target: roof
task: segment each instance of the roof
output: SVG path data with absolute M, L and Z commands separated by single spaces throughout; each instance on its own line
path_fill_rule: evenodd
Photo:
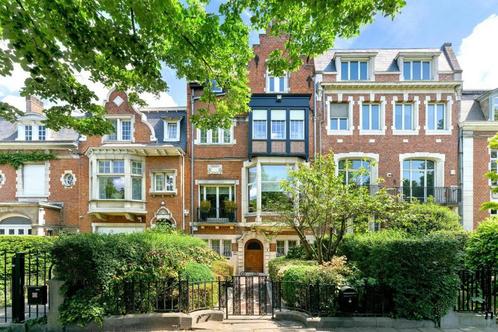
M 316 72 L 326 72 L 335 71 L 333 60 L 337 52 L 338 53 L 358 54 L 359 55 L 363 54 L 367 55 L 376 53 L 375 58 L 375 68 L 376 72 L 398 72 L 399 70 L 396 59 L 400 53 L 405 55 L 410 53 L 417 54 L 435 54 L 440 53 L 443 51 L 437 48 L 394 48 L 390 49 L 378 48 L 376 49 L 333 49 L 329 50 L 323 54 L 316 57 L 314 61 L 315 61 Z M 443 72 L 452 71 L 452 66 L 448 58 L 453 59 L 452 53 L 445 56 L 438 56 L 438 69 Z M 459 68 L 458 63 L 454 63 L 453 67 Z M 448 52 L 448 48 L 442 52 Z
M 18 124 L 10 122 L 0 117 L 0 141 L 15 141 L 17 137 L 17 128 Z M 79 135 L 75 130 L 71 129 L 64 128 L 56 132 L 52 130 L 50 137 L 50 141 L 74 141 L 78 139 Z M 37 114 L 33 117 L 33 113 L 25 113 L 27 114 L 19 119 L 21 121 L 25 118 L 31 117 L 29 120 L 40 121 L 46 118 Z

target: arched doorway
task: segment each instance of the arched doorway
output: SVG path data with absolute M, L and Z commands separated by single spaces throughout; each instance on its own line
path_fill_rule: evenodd
M 263 244 L 259 240 L 253 239 L 246 242 L 245 246 L 244 257 L 244 272 L 252 272 L 263 273 L 263 260 L 264 262 L 263 255 L 264 255 Z

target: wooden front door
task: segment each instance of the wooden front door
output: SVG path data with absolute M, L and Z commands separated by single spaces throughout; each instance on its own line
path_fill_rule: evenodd
M 244 259 L 244 272 L 258 272 L 263 273 L 263 246 L 261 242 L 255 239 L 248 241 L 245 246 Z

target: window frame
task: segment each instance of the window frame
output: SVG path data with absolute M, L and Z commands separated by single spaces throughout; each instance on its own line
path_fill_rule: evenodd
M 252 129 L 252 135 L 251 135 L 253 140 L 266 140 L 268 137 L 268 111 L 266 110 L 253 110 L 251 119 L 252 119 L 251 127 Z M 255 136 L 256 131 L 255 130 L 255 126 L 256 122 L 260 122 L 263 123 L 264 121 L 264 136 L 258 137 Z M 263 116 L 256 118 L 255 119 L 255 114 L 264 114 L 264 118 L 263 120 Z
M 369 69 L 370 63 L 369 65 L 370 60 L 368 59 L 341 59 L 340 62 L 341 70 L 340 81 L 366 81 L 370 80 L 370 76 Z M 357 79 L 351 79 L 351 63 L 358 63 L 357 70 Z M 366 64 L 366 69 L 365 73 L 366 77 L 362 79 L 362 64 Z M 345 63 L 347 66 L 347 74 L 345 77 L 345 74 L 343 66 Z
M 91 200 L 102 201 L 111 201 L 123 202 L 128 201 L 141 202 L 145 202 L 145 175 L 146 163 L 144 158 L 125 156 L 103 155 L 97 155 L 91 159 L 92 167 L 91 183 L 92 189 Z M 101 198 L 100 191 L 100 183 L 99 178 L 104 177 L 119 177 L 117 176 L 123 177 L 124 187 L 124 193 L 123 198 Z M 141 178 L 141 190 L 140 199 L 133 198 L 133 178 Z M 115 172 L 115 169 L 113 165 L 116 161 L 123 161 L 123 172 Z M 101 162 L 109 162 L 109 172 L 101 172 L 100 165 Z M 133 170 L 133 163 L 141 163 L 142 172 L 140 175 Z
M 116 124 L 114 133 L 104 135 L 103 140 L 105 142 L 134 142 L 134 121 L 133 117 L 108 117 L 107 120 L 113 122 L 115 121 Z M 130 139 L 123 139 L 123 122 L 130 122 Z
M 271 140 L 279 141 L 280 140 L 286 140 L 287 138 L 287 114 L 286 110 L 281 110 L 273 109 L 271 110 L 270 111 L 270 134 Z M 277 124 L 277 122 L 280 126 L 283 122 L 283 127 L 279 128 L 283 128 L 283 132 L 280 132 L 274 131 L 274 124 Z M 274 120 L 274 114 L 283 114 L 283 120 L 281 115 L 277 116 Z M 279 134 L 279 137 L 275 137 L 274 134 Z
M 289 139 L 292 140 L 296 141 L 305 140 L 306 127 L 306 115 L 304 110 L 290 110 L 289 113 Z M 300 133 L 301 135 L 294 137 L 292 136 L 296 133 L 293 130 L 293 122 L 298 122 L 302 123 L 302 130 Z M 300 119 L 301 115 L 297 115 L 301 113 L 302 113 L 302 119 Z
M 151 187 L 149 192 L 152 194 L 177 194 L 177 174 L 176 170 L 172 169 L 163 169 L 161 170 L 155 170 L 151 171 Z M 163 176 L 163 190 L 157 190 L 157 176 Z M 173 181 L 172 184 L 173 187 L 172 190 L 168 190 L 169 183 L 168 182 L 168 177 L 172 178 Z
M 393 107 L 393 125 L 392 129 L 394 134 L 398 133 L 413 133 L 417 132 L 418 126 L 418 118 L 417 114 L 418 110 L 417 103 L 411 102 L 394 102 Z M 411 116 L 412 124 L 411 122 L 412 128 L 410 129 L 406 129 L 405 116 L 406 106 L 411 105 Z M 401 106 L 401 114 L 402 128 L 396 128 L 396 118 L 397 110 L 398 106 Z
M 265 92 L 268 93 L 288 93 L 290 89 L 289 88 L 289 75 L 286 71 L 283 76 L 273 76 L 269 71 L 267 67 L 266 74 L 266 81 Z M 271 80 L 272 78 L 274 82 L 274 89 L 272 90 L 271 89 Z M 280 83 L 282 79 L 283 81 L 283 90 L 280 90 Z M 277 84 L 275 84 L 276 81 L 278 81 L 278 89 L 275 89 L 276 88 Z
M 403 68 L 401 68 L 401 70 L 403 74 L 403 80 L 406 81 L 429 81 L 434 80 L 432 72 L 433 68 L 433 60 L 431 59 L 404 59 L 403 62 Z M 413 69 L 415 61 L 416 62 L 420 62 L 420 79 L 415 79 L 413 78 L 414 68 Z M 429 77 L 428 79 L 424 79 L 423 75 L 424 71 L 424 63 L 428 63 L 429 65 Z M 409 72 L 410 76 L 409 78 L 406 77 L 405 72 L 405 65 L 407 64 L 410 63 L 410 68 Z
M 328 135 L 351 135 L 353 131 L 352 120 L 352 108 L 350 102 L 338 102 L 328 101 L 327 106 L 327 131 Z M 343 104 L 347 106 L 348 112 L 348 118 L 340 117 L 332 117 L 332 104 Z M 346 119 L 347 129 L 340 129 L 340 121 L 338 121 L 338 125 L 339 125 L 338 129 L 332 129 L 332 119 Z
M 176 142 L 180 141 L 180 132 L 181 128 L 180 123 L 181 123 L 181 119 L 177 119 L 179 120 L 163 120 L 164 133 L 163 134 L 163 140 L 166 142 Z M 174 138 L 170 138 L 169 135 L 169 125 L 171 124 L 175 124 L 176 126 L 176 135 Z
M 27 141 L 33 141 L 33 125 L 29 124 L 25 125 L 24 126 L 24 140 Z M 29 132 L 29 136 L 28 134 Z
M 384 121 L 382 111 L 382 107 L 381 103 L 372 102 L 374 103 L 367 102 L 369 103 L 361 103 L 360 112 L 360 122 L 359 126 L 362 133 L 382 133 L 384 129 Z M 373 106 L 377 106 L 378 108 L 378 120 L 379 128 L 377 129 L 372 129 L 373 120 L 372 113 Z M 365 129 L 363 126 L 364 122 L 364 108 L 368 106 L 369 124 L 369 128 Z
M 32 162 L 34 163 L 27 163 L 18 169 L 17 178 L 21 185 L 18 187 L 19 191 L 17 192 L 16 197 L 26 198 L 27 197 L 34 197 L 45 198 L 49 196 L 49 182 L 48 175 L 49 177 L 48 163 L 44 162 L 40 163 Z M 25 168 L 30 166 L 38 166 L 43 168 L 44 172 L 43 185 L 43 189 L 44 189 L 43 193 L 26 193 L 25 187 L 29 179 L 25 178 L 26 172 Z
M 47 135 L 47 130 L 46 126 L 42 125 L 38 125 L 38 140 L 41 141 L 46 141 Z
M 337 164 L 337 174 L 341 174 L 343 171 L 345 175 L 344 180 L 346 184 L 359 184 L 355 180 L 351 173 L 356 172 L 360 169 L 364 168 L 368 170 L 368 183 L 362 183 L 358 186 L 369 186 L 373 184 L 373 163 L 374 161 L 368 158 L 350 157 L 347 157 L 338 159 Z M 358 169 L 350 167 L 354 161 L 360 161 L 361 165 Z M 363 163 L 368 163 L 368 168 L 364 167 Z M 341 164 L 346 165 L 343 169 Z
M 426 132 L 432 133 L 447 132 L 451 129 L 449 129 L 450 123 L 449 125 L 448 109 L 447 104 L 443 102 L 429 102 L 427 103 L 426 104 L 426 109 L 425 113 L 426 119 Z M 437 129 L 438 106 L 443 106 L 444 114 L 444 122 L 443 120 L 444 128 L 442 129 Z M 435 107 L 434 108 L 433 120 L 434 122 L 434 129 L 430 129 L 429 111 L 431 106 Z
M 224 128 L 218 128 L 213 130 L 211 129 L 207 129 L 197 128 L 196 133 L 197 135 L 195 140 L 195 144 L 202 145 L 232 145 L 236 143 L 234 136 L 234 125 L 230 126 L 232 127 L 226 129 Z M 225 141 L 226 136 L 225 135 L 228 131 L 230 139 L 229 142 Z M 213 141 L 213 136 L 217 137 L 217 141 Z M 203 137 L 203 133 L 205 133 L 205 142 Z M 213 135 L 214 132 L 217 135 Z

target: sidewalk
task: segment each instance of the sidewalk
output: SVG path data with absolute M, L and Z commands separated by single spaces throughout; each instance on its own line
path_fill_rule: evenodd
M 287 331 L 291 332 L 296 331 L 321 331 L 344 332 L 498 332 L 498 329 L 483 329 L 473 328 L 451 329 L 438 329 L 434 328 L 412 329 L 375 328 L 349 328 L 323 329 L 306 328 L 301 324 L 297 322 L 285 321 L 274 321 L 270 319 L 249 319 L 231 319 L 220 322 L 212 321 L 200 324 L 192 329 L 195 331 L 222 331 L 245 332 L 266 332 Z

